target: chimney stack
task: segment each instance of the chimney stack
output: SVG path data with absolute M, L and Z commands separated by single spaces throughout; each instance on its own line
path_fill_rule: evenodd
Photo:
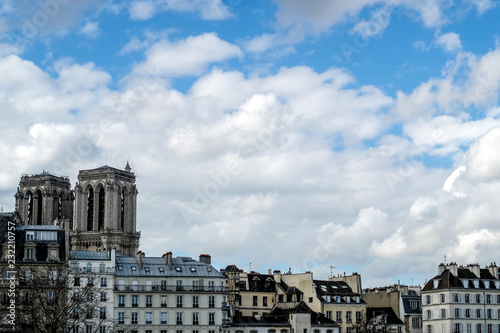
M 211 265 L 211 256 L 208 254 L 200 254 L 199 259 L 200 262 Z
M 280 283 L 281 281 L 281 274 L 280 270 L 274 270 L 273 273 L 273 277 L 276 283 Z
M 145 255 L 145 253 L 141 251 L 138 251 L 136 255 L 137 262 L 140 270 L 141 268 L 142 270 L 142 259 Z
M 170 271 L 172 268 L 172 252 L 170 251 L 161 256 L 165 259 L 167 265 L 168 265 Z

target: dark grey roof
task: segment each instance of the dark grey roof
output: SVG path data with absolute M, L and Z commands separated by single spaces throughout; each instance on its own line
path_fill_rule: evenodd
M 110 253 L 108 252 L 85 251 L 70 251 L 70 260 L 98 260 L 100 261 L 111 260 Z
M 421 298 L 420 296 L 408 295 L 403 295 L 401 296 L 405 315 L 406 314 L 422 314 L 421 303 Z M 419 307 L 413 309 L 410 305 L 410 301 L 415 301 L 419 302 Z
M 116 256 L 116 264 L 115 275 L 126 277 L 140 276 L 145 277 L 145 276 L 182 277 L 206 277 L 225 278 L 222 274 L 211 265 L 186 257 L 180 257 L 172 258 L 172 263 L 171 270 L 164 257 L 142 257 L 142 267 L 139 267 L 136 257 Z M 131 268 L 135 266 L 135 270 Z
M 358 294 L 354 293 L 347 283 L 340 281 L 331 281 L 317 280 L 313 280 L 314 285 L 316 289 L 317 296 L 324 296 L 328 295 L 333 296 L 361 296 Z

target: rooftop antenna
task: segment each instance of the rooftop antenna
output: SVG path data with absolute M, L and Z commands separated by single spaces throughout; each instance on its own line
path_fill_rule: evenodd
M 444 255 L 443 256 L 445 266 L 447 263 L 447 258 L 446 254 Z
M 249 262 L 249 271 L 251 271 L 251 264 L 253 263 Z
M 333 278 L 334 277 L 333 273 L 333 269 L 337 268 L 334 266 L 330 266 L 331 272 L 330 276 L 329 277 L 329 278 Z

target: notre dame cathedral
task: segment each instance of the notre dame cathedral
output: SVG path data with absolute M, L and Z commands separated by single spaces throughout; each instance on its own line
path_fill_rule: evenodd
M 136 213 L 137 191 L 135 183 L 136 178 L 128 163 L 123 171 L 106 165 L 95 169 L 85 170 L 79 170 L 78 181 L 73 190 L 68 177 L 56 176 L 44 171 L 40 174 L 22 176 L 15 196 L 17 216 L 16 225 L 47 225 L 60 224 L 69 230 L 69 246 L 71 250 L 98 251 L 108 251 L 114 248 L 117 253 L 127 256 L 135 256 L 139 246 L 140 232 L 136 232 Z

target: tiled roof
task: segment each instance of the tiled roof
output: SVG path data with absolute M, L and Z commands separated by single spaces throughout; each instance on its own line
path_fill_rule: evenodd
M 164 257 L 142 257 L 142 267 L 139 267 L 136 257 L 129 257 L 116 255 L 116 276 L 140 276 L 144 277 L 148 276 L 177 277 L 208 277 L 223 278 L 224 276 L 217 271 L 212 265 L 197 261 L 191 258 L 181 257 L 172 258 L 172 263 L 171 270 Z

